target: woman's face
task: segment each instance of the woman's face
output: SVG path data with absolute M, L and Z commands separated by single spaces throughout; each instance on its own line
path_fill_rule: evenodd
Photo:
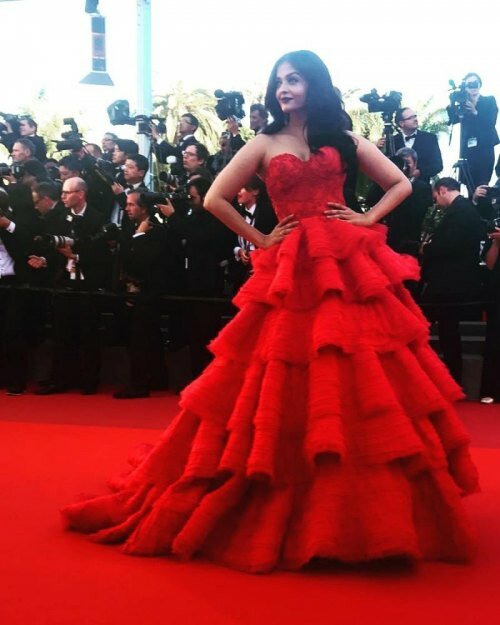
M 278 68 L 276 78 L 276 88 L 275 95 L 282 110 L 286 114 L 299 111 L 305 109 L 307 96 L 308 85 L 305 79 L 289 62 L 285 61 Z

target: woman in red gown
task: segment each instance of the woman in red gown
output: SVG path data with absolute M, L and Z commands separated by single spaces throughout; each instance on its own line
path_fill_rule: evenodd
M 428 344 L 428 325 L 403 286 L 404 280 L 416 277 L 417 268 L 385 246 L 383 229 L 374 225 L 410 193 L 410 185 L 397 168 L 366 140 L 345 131 L 345 115 L 325 64 L 313 52 L 299 51 L 282 56 L 272 71 L 265 101 L 275 122 L 242 149 L 219 176 L 207 196 L 206 207 L 233 230 L 260 248 L 253 255 L 254 274 L 234 300 L 241 311 L 210 345 L 215 360 L 182 394 L 179 414 L 155 446 L 125 480 L 113 483 L 114 493 L 65 507 L 63 514 L 67 527 L 87 533 L 98 542 L 123 543 L 124 552 L 137 555 L 174 554 L 185 559 L 199 553 L 228 566 L 250 572 L 265 572 L 277 567 L 298 569 L 316 556 L 354 563 L 397 555 L 414 559 L 469 560 L 475 548 L 462 505 L 461 496 L 478 490 L 477 476 L 468 453 L 469 440 L 451 404 L 463 395 Z M 256 231 L 231 207 L 230 201 L 256 171 L 264 177 L 280 222 L 268 236 Z M 358 214 L 344 206 L 343 187 L 347 171 L 356 164 L 387 192 L 368 214 Z

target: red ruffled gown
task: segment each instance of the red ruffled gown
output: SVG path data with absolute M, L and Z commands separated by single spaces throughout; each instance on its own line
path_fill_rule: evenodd
M 356 226 L 323 216 L 327 201 L 342 202 L 343 174 L 339 155 L 334 148 L 323 148 L 306 162 L 286 153 L 271 159 L 266 183 L 279 218 L 293 213 L 301 224 L 279 245 L 254 253 L 255 273 L 234 300 L 241 311 L 210 345 L 215 358 L 203 374 L 182 393 L 179 414 L 147 456 L 128 477 L 114 483 L 114 493 L 65 507 L 62 513 L 69 528 L 90 534 L 97 542 L 122 543 L 125 553 L 141 555 L 175 554 L 185 559 L 199 553 L 227 566 L 251 572 L 265 572 L 275 567 L 297 569 L 316 556 L 353 563 L 396 555 L 419 559 L 469 560 L 475 550 L 470 527 L 462 507 L 461 496 L 478 490 L 477 474 L 468 453 L 469 438 L 450 403 L 463 395 L 428 344 L 428 324 L 401 283 L 417 275 L 416 265 L 386 247 L 381 229 Z

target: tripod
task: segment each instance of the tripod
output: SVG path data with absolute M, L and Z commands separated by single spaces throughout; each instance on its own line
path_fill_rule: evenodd
M 473 179 L 468 161 L 465 155 L 465 139 L 462 125 L 463 115 L 458 114 L 458 119 L 460 122 L 460 140 L 459 159 L 453 164 L 451 176 L 466 187 L 470 198 L 472 197 L 475 189 Z M 453 129 L 453 124 L 452 124 L 449 144 L 451 144 Z

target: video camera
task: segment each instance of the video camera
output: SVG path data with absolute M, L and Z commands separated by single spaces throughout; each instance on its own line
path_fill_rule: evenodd
M 0 117 L 3 118 L 5 123 L 0 122 L 0 142 L 4 142 L 2 139 L 4 135 L 12 134 L 18 137 L 20 136 L 20 118 L 16 115 L 0 112 Z M 11 130 L 10 132 L 7 124 L 9 124 Z
M 151 135 L 151 124 L 154 124 L 160 134 L 166 134 L 166 129 L 165 118 L 154 115 L 148 116 L 143 114 L 134 116 L 130 116 L 129 102 L 126 100 L 118 100 L 107 106 L 107 112 L 111 125 L 135 125 L 137 134 Z
M 86 152 L 80 160 L 82 168 L 82 177 L 87 180 L 93 176 L 110 187 L 116 182 L 115 173 L 115 168 L 112 162 L 106 160 L 101 158 L 97 159 Z
M 23 164 L 18 163 L 14 163 L 10 166 L 5 163 L 0 163 L 0 178 L 8 177 L 9 176 L 13 176 L 16 180 L 20 180 L 24 174 L 24 168 Z
M 449 124 L 455 123 L 457 116 L 460 120 L 465 114 L 467 109 L 466 109 L 465 105 L 468 100 L 468 95 L 465 84 L 465 81 L 461 81 L 460 85 L 457 87 L 455 82 L 450 79 L 449 81 L 450 89 L 449 98 L 450 102 L 449 119 Z
M 241 92 L 233 91 L 224 92 L 222 89 L 216 89 L 214 94 L 218 101 L 215 108 L 217 115 L 221 121 L 226 121 L 230 116 L 235 117 L 238 121 L 245 117 L 245 113 L 243 109 L 243 105 L 245 102 L 243 94 Z
M 74 118 L 63 118 L 63 124 L 70 127 L 70 130 L 61 133 L 62 140 L 55 141 L 57 150 L 60 151 L 66 150 L 77 151 L 83 148 L 84 144 L 82 140 L 82 135 L 79 130 Z
M 390 121 L 395 113 L 401 106 L 402 98 L 402 92 L 390 91 L 383 95 L 379 95 L 376 89 L 372 89 L 369 93 L 363 95 L 359 98 L 361 102 L 368 104 L 368 109 L 369 113 L 378 112 L 382 113 L 384 121 Z

